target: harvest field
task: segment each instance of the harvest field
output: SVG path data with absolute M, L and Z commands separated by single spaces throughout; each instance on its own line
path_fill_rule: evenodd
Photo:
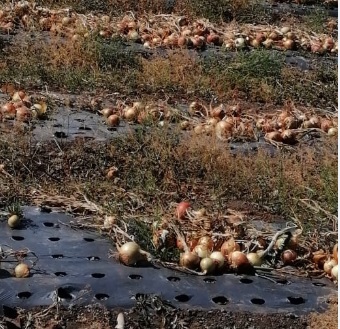
M 329 0 L 218 0 L 148 1 L 112 0 L 10 1 L 2 0 L 0 8 L 0 328 L 174 328 L 282 328 L 337 328 L 338 228 L 338 2 Z M 74 289 L 82 279 L 94 291 L 110 277 L 113 285 L 96 293 L 90 303 L 82 303 Z M 127 287 L 130 302 L 123 303 L 119 287 L 128 282 Z M 99 260 L 95 273 L 88 275 L 89 261 Z M 81 262 L 82 249 L 92 248 L 92 256 Z M 56 228 L 54 236 L 47 236 L 49 227 Z M 53 269 L 55 261 L 62 264 L 57 273 Z M 54 295 L 47 295 L 47 286 L 52 286 Z M 67 263 L 77 271 L 70 276 Z M 117 296 L 110 296 L 109 289 L 116 289 Z M 160 283 L 163 276 L 172 286 Z M 129 281 L 122 277 L 130 270 Z M 84 244 L 75 242 L 79 236 Z M 104 267 L 114 271 L 104 273 Z

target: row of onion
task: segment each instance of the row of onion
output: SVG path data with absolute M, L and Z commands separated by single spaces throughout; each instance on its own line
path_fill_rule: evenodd
M 34 6 L 27 2 L 17 3 L 13 8 L 6 8 L 0 12 L 0 28 L 7 30 L 14 30 L 14 20 L 19 19 L 23 27 L 28 29 L 32 27 L 67 36 L 76 41 L 93 33 L 97 33 L 104 38 L 110 38 L 120 35 L 131 41 L 141 43 L 147 48 L 160 47 L 190 47 L 199 49 L 209 45 L 221 46 L 228 50 L 242 49 L 247 47 L 256 48 L 262 47 L 282 50 L 301 49 L 315 53 L 337 53 L 338 49 L 337 41 L 328 34 L 317 34 L 311 31 L 304 31 L 288 26 L 265 26 L 245 24 L 241 26 L 224 24 L 218 28 L 207 20 L 202 19 L 191 22 L 187 17 L 171 15 L 142 15 L 138 17 L 132 14 L 119 18 L 114 18 L 107 15 L 82 15 L 66 10 L 51 10 L 46 8 Z M 332 32 L 338 25 L 333 19 L 328 24 L 328 33 Z

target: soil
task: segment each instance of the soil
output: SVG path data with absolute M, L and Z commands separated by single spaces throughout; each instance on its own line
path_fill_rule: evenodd
M 45 309 L 38 309 L 27 311 L 19 310 L 12 320 L 10 317 L 1 318 L 0 323 L 5 328 L 35 328 L 58 329 L 107 329 L 116 327 L 118 313 L 123 312 L 125 321 L 125 328 L 162 328 L 183 329 L 187 328 L 196 329 L 210 328 L 219 329 L 226 328 L 239 329 L 255 329 L 278 328 L 287 329 L 291 328 L 298 329 L 328 329 L 337 327 L 337 301 L 329 300 L 329 309 L 324 313 L 314 313 L 309 316 L 298 317 L 293 314 L 265 314 L 232 312 L 221 310 L 202 311 L 198 310 L 152 310 L 141 306 L 137 306 L 131 310 L 108 310 L 96 305 L 66 309 L 56 307 Z

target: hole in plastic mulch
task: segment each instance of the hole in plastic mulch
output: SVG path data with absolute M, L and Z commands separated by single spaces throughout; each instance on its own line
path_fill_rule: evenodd
M 51 240 L 49 241 L 55 242 L 60 240 L 60 238 L 58 237 L 51 237 L 47 239 Z
M 90 275 L 94 278 L 101 278 L 105 277 L 105 274 L 101 273 L 93 273 Z
M 143 278 L 143 276 L 136 274 L 132 274 L 128 276 L 130 279 L 135 280 L 139 280 Z
M 254 281 L 248 278 L 242 278 L 238 281 L 242 282 L 240 283 L 249 284 L 253 282 Z
M 302 304 L 305 303 L 305 299 L 301 297 L 287 297 L 288 300 L 291 304 L 296 305 Z
M 219 305 L 226 305 L 228 303 L 228 299 L 226 297 L 222 296 L 215 296 L 217 297 L 213 297 L 212 300 L 215 303 Z
M 50 256 L 53 258 L 56 259 L 62 259 L 64 257 L 63 254 L 55 254 Z
M 265 300 L 260 298 L 255 298 L 251 299 L 251 302 L 252 304 L 261 305 L 265 304 Z
M 191 297 L 185 294 L 181 294 L 176 296 L 175 295 L 175 300 L 176 300 L 180 302 L 188 302 L 191 298 Z
M 16 241 L 21 241 L 25 239 L 24 237 L 20 236 L 12 236 L 12 239 Z
M 18 298 L 23 299 L 28 299 L 32 294 L 31 292 L 25 291 L 23 292 L 19 292 L 17 295 Z
M 98 300 L 107 300 L 109 297 L 109 295 L 103 293 L 99 293 L 95 295 L 95 298 Z
M 177 282 L 181 280 L 179 277 L 172 276 L 169 276 L 168 278 L 167 276 L 167 280 L 171 282 Z
M 62 272 L 56 272 L 54 273 L 56 276 L 63 277 L 67 275 L 67 273 L 65 272 L 60 271 Z

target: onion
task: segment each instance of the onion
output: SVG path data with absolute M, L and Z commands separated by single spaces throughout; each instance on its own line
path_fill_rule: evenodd
M 331 275 L 331 271 L 333 267 L 337 265 L 337 263 L 335 259 L 333 259 L 326 261 L 324 264 L 324 271 L 327 273 L 325 274 Z
M 108 117 L 107 116 L 106 122 L 108 126 L 113 127 L 118 126 L 120 122 L 120 119 L 118 115 L 117 114 L 113 114 Z
M 220 251 L 215 251 L 211 253 L 210 258 L 213 259 L 218 268 L 222 268 L 225 262 L 225 259 L 223 255 Z
M 235 41 L 235 47 L 239 49 L 244 48 L 246 46 L 245 41 L 246 40 L 242 37 L 238 38 L 236 38 Z
M 135 121 L 137 117 L 138 113 L 137 109 L 134 107 L 128 107 L 124 109 L 124 118 L 128 121 Z
M 216 266 L 216 265 L 213 259 L 209 258 L 203 258 L 200 262 L 200 267 L 202 271 L 206 274 L 212 273 L 215 270 Z
M 230 262 L 232 267 L 237 268 L 242 268 L 250 265 L 250 263 L 247 257 L 243 252 L 239 251 L 234 251 L 230 254 L 229 259 Z
M 330 136 L 336 136 L 338 132 L 338 129 L 335 127 L 333 127 L 329 129 L 327 133 L 329 137 Z
M 15 268 L 15 276 L 18 278 L 25 278 L 29 276 L 30 275 L 30 271 L 29 266 L 24 263 L 20 263 L 22 264 L 18 264 Z
M 22 121 L 24 122 L 29 121 L 32 116 L 32 113 L 27 107 L 23 106 L 16 109 L 16 118 L 18 121 Z
M 206 246 L 209 250 L 212 250 L 214 245 L 214 243 L 211 237 L 207 236 L 204 236 L 199 239 L 197 244 L 200 245 Z
M 225 140 L 229 137 L 231 136 L 232 132 L 233 125 L 231 123 L 224 121 L 220 121 L 216 124 L 215 129 L 215 133 L 217 138 L 221 140 Z
M 110 167 L 107 173 L 106 177 L 109 179 L 111 179 L 117 176 L 118 170 L 118 168 L 114 166 L 112 167 Z
M 336 243 L 333 248 L 333 255 L 334 259 L 338 262 L 338 243 Z
M 116 222 L 116 217 L 114 216 L 105 216 L 104 222 L 103 225 L 105 229 L 109 229 L 113 227 L 113 226 Z
M 294 144 L 296 141 L 296 133 L 294 131 L 290 129 L 285 129 L 287 130 L 282 131 L 281 135 L 283 143 L 290 144 Z
M 252 266 L 261 266 L 263 262 L 263 261 L 259 253 L 253 252 L 251 252 L 246 255 L 249 262 Z
M 231 238 L 223 243 L 221 247 L 221 253 L 222 253 L 224 257 L 226 257 L 231 253 L 234 251 L 238 251 L 240 250 L 240 246 L 236 243 L 233 237 L 231 237 Z
M 12 100 L 16 102 L 16 101 L 20 101 L 25 98 L 26 95 L 24 91 L 18 91 L 17 93 L 16 91 L 12 97 Z
M 195 252 L 200 258 L 204 258 L 209 257 L 210 253 L 210 252 L 209 248 L 205 245 L 203 245 L 197 244 L 193 250 L 193 252 Z
M 283 139 L 281 133 L 277 131 L 274 131 L 266 133 L 265 138 L 276 142 L 282 142 Z
M 147 259 L 147 254 L 146 252 L 141 250 L 139 245 L 137 243 L 133 242 L 127 242 L 120 247 L 118 251 L 119 251 L 119 260 L 124 264 L 128 266 L 135 265 L 138 261 Z
M 288 249 L 283 252 L 281 256 L 283 263 L 286 265 L 292 264 L 297 258 L 297 253 L 295 251 Z
M 13 215 L 8 218 L 8 225 L 12 228 L 16 228 L 20 225 L 21 221 L 18 215 Z
M 321 129 L 325 132 L 327 133 L 332 126 L 333 128 L 333 122 L 331 120 L 327 119 L 323 119 L 321 122 Z
M 190 269 L 196 269 L 198 266 L 200 262 L 200 258 L 199 257 L 195 252 L 191 252 L 187 251 L 188 252 L 181 253 L 180 258 L 179 264 L 184 267 Z
M 337 282 L 338 278 L 338 265 L 335 265 L 331 270 L 331 275 L 334 281 L 335 279 Z
M 113 109 L 111 108 L 105 108 L 101 110 L 100 113 L 106 118 L 107 118 L 111 115 L 113 114 Z
M 323 267 L 327 257 L 327 255 L 323 250 L 319 250 L 315 252 L 313 252 L 312 261 L 315 262 L 313 263 L 319 267 L 317 268 L 323 269 Z
M 186 213 L 187 209 L 191 207 L 191 204 L 189 202 L 183 201 L 179 203 L 176 208 L 176 215 L 178 219 L 184 219 L 186 217 Z

